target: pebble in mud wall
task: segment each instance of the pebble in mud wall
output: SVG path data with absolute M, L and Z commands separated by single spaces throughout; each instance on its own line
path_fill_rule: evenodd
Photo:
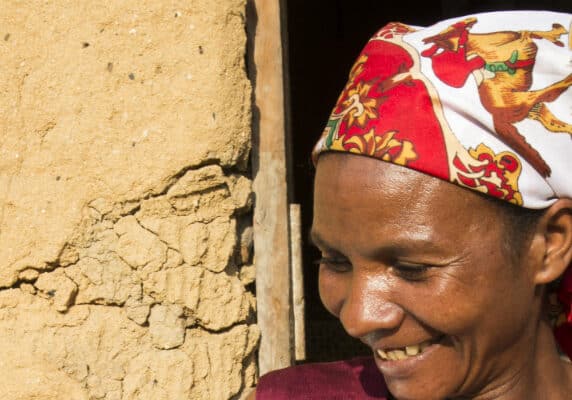
M 188 0 L 184 1 L 130 0 L 109 2 L 8 0 L 0 12 L 0 301 L 0 388 L 4 399 L 94 399 L 117 400 L 237 399 L 255 384 L 258 329 L 255 323 L 254 272 L 252 265 L 252 197 L 248 159 L 250 148 L 250 85 L 244 67 L 246 40 L 243 0 Z

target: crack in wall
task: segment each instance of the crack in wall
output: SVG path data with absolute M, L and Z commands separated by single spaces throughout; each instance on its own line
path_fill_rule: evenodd
M 254 296 L 241 281 L 239 273 L 242 265 L 252 259 L 252 243 L 240 244 L 250 236 L 241 234 L 251 225 L 250 201 L 248 192 L 237 196 L 232 190 L 249 190 L 249 186 L 238 187 L 235 183 L 242 178 L 226 175 L 218 165 L 207 165 L 202 168 L 189 168 L 159 194 L 136 201 L 130 201 L 127 206 L 110 203 L 88 204 L 85 208 L 92 209 L 81 226 L 85 231 L 76 234 L 62 249 L 57 260 L 42 268 L 28 267 L 21 271 L 18 281 L 13 285 L 0 291 L 18 289 L 49 302 L 62 316 L 73 314 L 76 307 L 89 307 L 90 311 L 115 309 L 148 332 L 151 346 L 164 351 L 181 351 L 189 339 L 189 333 L 222 337 L 233 334 L 242 327 L 254 326 Z M 197 206 L 174 215 L 172 200 L 184 202 L 190 199 L 198 200 Z M 88 387 L 94 388 L 103 383 L 87 383 L 99 374 L 94 369 L 81 380 Z M 186 176 L 191 184 L 187 190 L 171 193 Z M 209 201 L 200 202 L 210 196 L 219 198 L 218 207 L 213 208 Z M 189 175 L 194 173 L 206 178 L 197 185 Z M 103 338 L 99 336 L 95 348 L 105 352 Z M 209 358 L 210 374 L 216 374 L 215 368 L 216 362 Z M 199 245 L 196 252 L 189 250 L 195 244 L 204 242 L 204 249 Z M 169 211 L 163 217 L 160 211 L 162 206 Z M 239 391 L 244 388 L 245 381 L 242 377 Z M 113 213 L 128 208 L 129 212 Z M 241 219 L 240 228 L 235 221 Z M 207 386 L 205 393 L 211 393 Z
M 0 241 L 6 250 L 0 280 L 0 347 L 4 368 L 0 368 L 0 393 L 11 382 L 31 382 L 15 388 L 22 398 L 129 400 L 158 400 L 190 398 L 198 400 L 230 399 L 254 384 L 256 365 L 253 355 L 259 333 L 253 319 L 256 299 L 247 285 L 252 282 L 253 268 L 248 226 L 252 224 L 252 198 L 247 160 L 250 149 L 250 85 L 241 66 L 245 43 L 242 1 L 224 0 L 173 7 L 157 2 L 144 6 L 131 0 L 102 9 L 96 4 L 78 8 L 56 1 L 35 6 L 7 7 L 4 18 L 10 20 L 9 58 L 0 61 L 9 81 L 4 87 L 17 96 L 8 104 L 0 149 L 13 159 L 2 158 L 8 168 L 2 182 L 7 189 L 0 211 Z M 56 30 L 34 29 L 47 20 L 52 20 Z M 204 45 L 204 54 L 198 54 L 189 42 Z M 204 355 L 208 348 L 209 370 Z

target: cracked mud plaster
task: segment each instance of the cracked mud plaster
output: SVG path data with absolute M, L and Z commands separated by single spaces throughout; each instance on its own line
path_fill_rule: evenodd
M 256 274 L 252 265 L 252 195 L 247 162 L 250 149 L 250 83 L 245 76 L 244 55 L 246 45 L 244 0 L 218 0 L 90 2 L 38 1 L 7 2 L 0 16 L 0 35 L 8 40 L 0 41 L 0 92 L 6 94 L 0 113 L 0 377 L 0 391 L 4 400 L 21 399 L 119 400 L 240 399 L 256 382 L 256 350 L 260 336 L 255 321 L 255 298 L 249 288 Z

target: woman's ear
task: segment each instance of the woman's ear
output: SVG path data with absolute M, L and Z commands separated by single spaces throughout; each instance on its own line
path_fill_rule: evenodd
M 541 265 L 535 273 L 535 283 L 540 284 L 546 284 L 555 280 L 563 274 L 572 262 L 572 199 L 560 199 L 550 207 L 546 211 L 538 225 L 536 230 L 535 239 L 539 239 L 542 243 L 541 249 L 543 258 Z

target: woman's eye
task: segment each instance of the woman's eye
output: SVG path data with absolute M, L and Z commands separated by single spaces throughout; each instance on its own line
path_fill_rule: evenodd
M 340 273 L 347 272 L 351 270 L 351 264 L 348 260 L 344 259 L 333 258 L 321 257 L 313 263 L 332 271 Z
M 394 263 L 392 267 L 396 274 L 396 275 L 405 280 L 412 281 L 421 281 L 427 278 L 427 274 L 431 267 L 427 265 L 419 264 Z

